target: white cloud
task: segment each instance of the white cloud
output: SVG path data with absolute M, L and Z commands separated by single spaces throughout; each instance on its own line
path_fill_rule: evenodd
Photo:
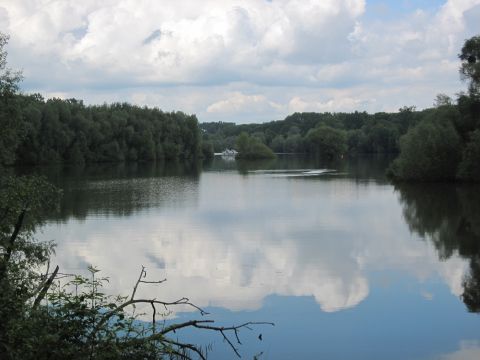
M 289 112 L 333 112 L 346 111 L 365 110 L 370 103 L 374 103 L 376 99 L 367 99 L 353 98 L 346 96 L 341 96 L 330 99 L 324 102 L 313 100 L 311 101 L 305 100 L 299 97 L 295 97 L 291 99 L 288 105 Z
M 262 121 L 287 116 L 292 99 L 323 95 L 307 102 L 318 104 L 306 108 L 350 111 L 355 102 L 376 98 L 378 102 L 369 102 L 363 109 L 370 111 L 398 108 L 403 99 L 396 94 L 417 93 L 412 104 L 420 108 L 429 106 L 437 92 L 454 94 L 464 87 L 459 80 L 457 55 L 464 39 L 477 32 L 480 13 L 480 0 L 449 0 L 436 10 L 418 10 L 383 20 L 379 12 L 374 19 L 366 13 L 366 0 L 292 0 L 260 1 L 255 0 L 197 1 L 112 0 L 96 1 L 0 0 L 0 28 L 11 34 L 10 61 L 12 66 L 23 68 L 26 79 L 23 86 L 29 91 L 68 93 L 68 97 L 85 95 L 100 102 L 113 98 L 118 100 L 153 99 L 161 95 L 166 100 L 171 92 L 183 98 L 193 97 L 197 99 L 191 109 L 178 109 L 198 113 L 203 121 L 217 119 L 219 112 L 207 110 L 221 104 L 239 110 L 228 114 L 236 121 L 252 121 L 252 112 L 247 112 L 231 98 L 240 93 L 248 97 L 261 96 L 263 102 L 281 105 L 282 110 L 274 105 L 268 118 L 268 106 L 260 107 L 254 121 Z M 354 94 L 360 87 L 371 94 L 382 93 L 390 96 L 367 96 Z M 350 100 L 340 101 L 334 95 L 341 91 L 350 94 Z M 335 104 L 327 105 L 332 98 Z M 423 95 L 417 96 L 421 88 Z
M 276 111 L 282 108 L 280 104 L 270 101 L 263 95 L 247 95 L 237 92 L 236 93 L 230 94 L 227 99 L 216 102 L 207 107 L 207 111 L 208 113 L 233 114 L 243 112 L 247 113 L 272 112 Z

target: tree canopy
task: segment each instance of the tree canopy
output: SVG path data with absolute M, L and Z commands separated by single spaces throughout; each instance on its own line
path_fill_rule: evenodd
M 21 74 L 12 70 L 7 67 L 7 53 L 5 47 L 8 42 L 8 37 L 0 32 L 0 130 L 0 165 L 5 164 L 12 164 L 15 160 L 15 151 L 21 136 L 21 126 L 20 122 L 21 118 L 21 114 L 16 95 L 18 88 L 18 84 L 21 79 Z
M 459 57 L 462 61 L 460 69 L 460 72 L 463 78 L 469 81 L 469 89 L 472 95 L 474 94 L 478 96 L 480 89 L 480 35 L 478 35 L 466 40 L 461 50 Z

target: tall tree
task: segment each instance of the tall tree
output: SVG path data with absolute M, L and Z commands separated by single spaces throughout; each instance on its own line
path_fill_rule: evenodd
M 462 61 L 460 72 L 463 78 L 470 81 L 469 88 L 471 94 L 479 96 L 480 94 L 480 34 L 465 41 L 464 45 L 461 50 L 459 57 Z
M 13 71 L 7 67 L 7 52 L 5 48 L 9 38 L 6 34 L 0 33 L 0 130 L 0 165 L 11 164 L 15 161 L 15 151 L 20 139 L 19 133 L 20 131 L 20 111 L 16 96 L 18 89 L 18 85 L 21 79 L 21 73 Z

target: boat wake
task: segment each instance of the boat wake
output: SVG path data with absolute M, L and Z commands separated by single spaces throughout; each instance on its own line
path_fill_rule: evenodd
M 268 175 L 274 177 L 309 177 L 316 176 L 333 175 L 338 174 L 337 170 L 329 169 L 293 169 L 295 170 L 287 169 L 278 169 L 274 170 L 253 170 L 248 172 L 252 174 L 257 174 Z

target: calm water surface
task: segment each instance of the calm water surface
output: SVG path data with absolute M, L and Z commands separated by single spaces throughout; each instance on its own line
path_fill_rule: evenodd
M 109 292 L 128 294 L 143 264 L 151 280 L 167 278 L 166 284 L 141 288 L 138 295 L 170 300 L 185 296 L 211 313 L 209 317 L 225 325 L 253 321 L 274 321 L 276 327 L 259 327 L 241 332 L 243 344 L 240 348 L 243 358 L 251 359 L 262 352 L 260 359 L 480 359 L 480 351 L 480 298 L 480 188 L 472 186 L 423 185 L 395 187 L 386 181 L 383 174 L 387 161 L 380 159 L 352 159 L 332 164 L 291 156 L 284 156 L 274 161 L 246 163 L 217 158 L 209 165 L 106 165 L 76 169 L 39 169 L 64 190 L 60 214 L 52 217 L 39 233 L 39 238 L 55 240 L 58 245 L 55 260 L 65 272 L 81 272 L 92 263 L 110 278 Z M 211 359 L 226 359 L 236 357 L 217 334 L 186 332 L 176 334 L 181 338 L 211 346 Z M 188 308 L 167 315 L 182 320 L 202 317 Z

